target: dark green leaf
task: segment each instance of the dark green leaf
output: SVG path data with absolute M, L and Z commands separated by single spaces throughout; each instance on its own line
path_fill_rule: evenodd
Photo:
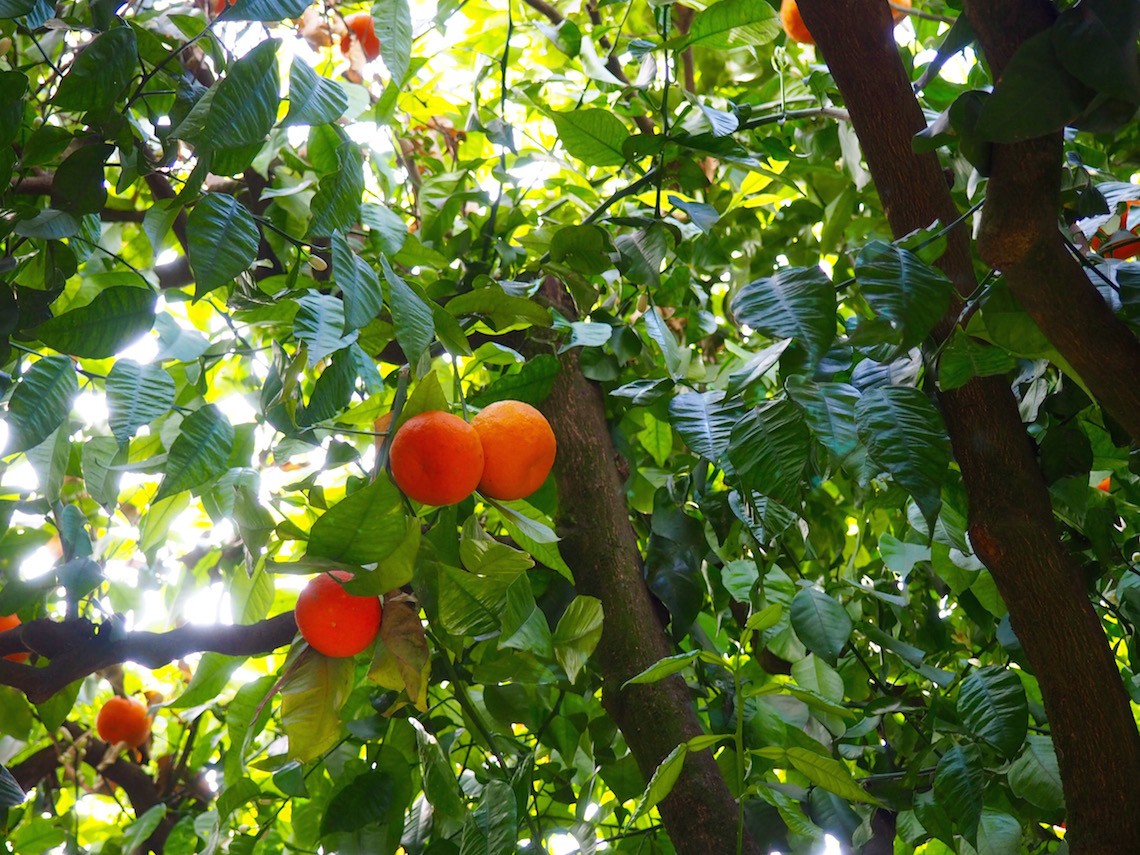
M 791 624 L 797 635 L 807 648 L 826 661 L 834 665 L 850 637 L 853 626 L 851 619 L 842 605 L 824 592 L 812 587 L 801 588 L 792 601 L 790 611 Z
M 53 179 L 51 199 L 53 208 L 67 212 L 77 217 L 89 214 L 99 213 L 106 203 L 108 194 L 105 183 L 105 168 L 107 159 L 115 149 L 111 145 L 95 144 L 78 148 L 65 158 L 57 168 Z
M 218 150 L 235 149 L 262 143 L 277 120 L 280 86 L 276 53 L 280 40 L 268 39 L 259 44 L 230 66 L 224 79 L 217 83 L 197 103 L 176 130 L 176 135 L 199 148 Z
M 312 525 L 306 555 L 357 564 L 365 564 L 381 560 L 393 552 L 405 537 L 406 525 L 401 494 L 387 478 L 383 477 L 347 496 L 328 510 Z
M 0 808 L 8 808 L 18 806 L 26 800 L 26 794 L 6 767 L 0 764 Z
M 0 0 L 0 19 L 11 19 L 21 17 L 30 13 L 36 6 L 37 0 Z
M 34 333 L 43 343 L 62 353 L 81 357 L 100 358 L 110 357 L 134 340 L 151 329 L 154 323 L 156 296 L 150 289 L 127 286 L 118 286 L 99 292 L 93 301 L 87 305 L 64 313 L 35 328 Z
M 938 764 L 933 784 L 935 796 L 939 804 L 953 820 L 954 824 L 970 841 L 975 839 L 983 805 L 983 792 L 985 784 L 983 761 L 979 749 L 973 745 L 957 745 L 944 754 Z
M 397 816 L 402 820 L 404 807 L 402 791 L 411 786 L 409 781 L 402 785 L 397 777 L 387 770 L 377 769 L 362 773 L 334 795 L 323 813 L 320 832 L 322 837 L 333 833 L 355 831 L 371 824 L 386 824 L 395 820 Z
M 770 276 L 753 281 L 742 287 L 732 300 L 732 311 L 737 321 L 773 338 L 793 338 L 806 349 L 813 364 L 819 361 L 835 337 L 836 319 L 836 300 L 834 286 L 819 268 L 785 268 Z
M 234 442 L 234 428 L 214 405 L 209 404 L 192 413 L 183 420 L 180 434 L 171 445 L 165 468 L 165 476 L 152 501 L 152 505 L 167 497 L 199 487 L 226 471 Z
M 774 39 L 782 29 L 774 8 L 763 0 L 720 0 L 697 13 L 693 20 L 688 36 L 682 40 L 682 45 L 695 45 L 717 49 L 728 49 L 766 44 Z
M 363 166 L 363 156 L 359 148 L 353 141 L 345 140 L 337 149 L 338 168 L 331 174 L 322 177 L 311 205 L 312 216 L 307 233 L 311 236 L 324 237 L 338 231 L 347 232 L 359 221 L 361 213 L 361 202 L 364 189 Z
M 960 330 L 956 330 L 953 336 L 944 348 L 939 359 L 939 388 L 945 391 L 961 387 L 975 377 L 982 377 L 1007 373 L 1017 366 L 1015 359 L 1005 350 L 979 341 Z
M 587 275 L 600 274 L 613 267 L 612 244 L 606 232 L 598 226 L 590 225 L 570 225 L 561 228 L 552 235 L 550 246 L 550 256 L 552 262 L 563 264 L 575 271 Z
M 393 271 L 386 258 L 381 256 L 381 264 L 387 288 L 387 300 L 392 314 L 397 340 L 409 361 L 414 365 L 430 346 L 435 334 L 434 318 L 431 309 L 407 283 Z
M 1026 736 L 1028 724 L 1028 704 L 1024 688 L 1016 672 L 996 666 L 988 666 L 970 672 L 962 682 L 957 703 L 958 712 L 963 724 L 977 737 L 985 740 L 1007 757 L 1011 757 L 1021 748 Z
M 371 9 L 376 35 L 381 47 L 381 57 L 391 76 L 392 81 L 399 86 L 403 83 L 410 65 L 413 32 L 412 22 L 408 0 L 377 0 Z
M 22 376 L 8 403 L 7 420 L 9 431 L 8 445 L 4 450 L 5 455 L 23 451 L 38 445 L 50 436 L 69 414 L 73 398 L 78 394 L 78 382 L 75 368 L 70 359 L 60 356 L 41 358 Z
M 786 399 L 774 399 L 765 402 L 741 418 L 733 428 L 727 454 L 738 479 L 749 490 L 754 490 L 788 507 L 798 507 L 803 484 L 803 475 L 810 452 L 810 435 L 801 409 Z
M 602 109 L 588 109 L 562 113 L 553 113 L 552 117 L 558 132 L 559 139 L 570 155 L 591 166 L 619 166 L 625 163 L 623 145 L 630 135 L 624 124 L 611 111 Z
M 1009 768 L 1008 777 L 1010 788 L 1015 795 L 1045 810 L 1055 811 L 1064 807 L 1064 799 L 1057 758 L 1050 736 L 1028 735 L 1023 751 Z
M 289 110 L 283 125 L 317 125 L 336 121 L 348 108 L 348 97 L 343 88 L 337 82 L 320 76 L 303 60 L 294 56 L 290 70 L 289 97 Z
M 131 360 L 118 360 L 107 377 L 106 388 L 110 427 L 119 444 L 125 444 L 140 427 L 167 413 L 174 403 L 175 391 L 175 382 L 167 372 L 157 365 L 141 365 Z
M 907 349 L 920 345 L 948 309 L 953 289 L 952 283 L 942 272 L 926 264 L 915 254 L 905 249 L 879 241 L 872 241 L 863 248 L 856 259 L 855 274 L 862 294 L 878 315 L 887 320 L 900 335 L 902 348 Z
M 492 284 L 456 296 L 447 302 L 445 307 L 448 312 L 456 316 L 478 315 L 487 318 L 491 327 L 499 333 L 517 324 L 522 324 L 545 327 L 551 325 L 550 310 L 529 298 L 508 294 L 499 284 Z
M 507 374 L 494 381 L 480 392 L 468 399 L 471 404 L 481 407 L 498 400 L 512 399 L 538 406 L 546 399 L 560 370 L 560 364 L 557 358 L 550 354 L 539 354 L 525 361 L 517 373 Z
M 298 18 L 310 4 L 307 0 L 237 0 L 234 4 L 226 13 L 226 20 L 233 21 L 247 21 L 276 22 Z
M 334 278 L 343 293 L 345 321 L 349 329 L 359 329 L 377 317 L 383 304 L 383 293 L 376 272 L 353 250 L 345 236 L 337 230 L 332 236 L 331 251 Z
M 881 386 L 867 390 L 856 403 L 855 412 L 858 436 L 872 461 L 884 470 L 913 497 L 931 527 L 941 507 L 940 491 L 950 459 L 950 448 L 940 414 L 922 392 L 911 387 Z
M 308 363 L 311 368 L 324 358 L 354 342 L 359 334 L 355 331 L 344 335 L 345 323 L 344 304 L 334 296 L 311 291 L 297 299 L 299 307 L 293 323 L 294 333 L 308 347 Z
M 648 286 L 655 286 L 659 284 L 663 262 L 670 246 L 670 232 L 662 225 L 656 223 L 646 228 L 620 235 L 615 242 L 619 255 L 621 272 L 630 282 Z
M 733 427 L 741 416 L 742 409 L 738 403 L 725 405 L 725 393 L 717 390 L 698 393 L 682 393 L 671 399 L 669 407 L 670 422 L 685 442 L 694 452 L 715 462 L 728 448 Z
M 199 298 L 217 288 L 227 284 L 253 264 L 257 257 L 260 235 L 257 225 L 249 211 L 232 196 L 219 193 L 210 193 L 200 200 L 188 216 L 187 225 L 189 263 L 195 279 L 195 297 Z
M 123 24 L 97 36 L 76 58 L 61 81 L 52 102 L 57 109 L 68 111 L 101 111 L 110 108 L 125 92 L 138 67 L 135 32 L 131 27 Z
M 510 786 L 505 782 L 492 779 L 485 784 L 477 808 L 468 815 L 463 825 L 459 855 L 512 855 L 516 850 L 516 843 L 518 823 L 516 797 Z
M 1120 3 L 1113 0 L 1082 0 L 1084 1 L 1061 12 L 1051 29 L 1055 51 L 1065 70 L 1093 90 L 1135 105 L 1140 102 L 1140 65 L 1137 58 L 1137 35 L 1140 28 L 1140 5 L 1133 3 Z

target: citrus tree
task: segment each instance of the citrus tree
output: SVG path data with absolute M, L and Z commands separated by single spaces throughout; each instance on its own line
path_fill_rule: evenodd
M 514 853 L 1137 853 L 1140 849 L 1140 669 L 1130 655 L 1139 616 L 1140 392 L 1140 136 L 1137 2 L 1016 0 L 791 0 L 407 2 L 0 0 L 0 656 L 0 824 L 5 852 L 336 852 L 483 855 Z

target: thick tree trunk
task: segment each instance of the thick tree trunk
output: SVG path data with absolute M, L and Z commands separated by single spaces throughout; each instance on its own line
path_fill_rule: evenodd
M 1120 381 L 1120 377 L 1140 377 L 1140 342 L 1102 299 L 1076 259 L 1065 248 L 1058 224 L 1063 139 L 1059 130 L 1041 138 L 993 147 L 990 176 L 978 240 L 978 252 L 986 263 L 1003 273 L 1013 294 L 1102 405 L 1136 441 L 1140 443 L 1140 384 Z M 968 0 L 964 7 L 996 79 L 1000 76 L 1023 41 L 1049 27 L 1057 14 L 1048 0 Z
M 595 656 L 604 676 L 603 703 L 621 731 L 647 780 L 664 758 L 680 744 L 703 732 L 694 711 L 688 688 L 677 675 L 655 683 L 621 688 L 625 681 L 675 651 L 664 633 L 643 577 L 641 556 L 628 514 L 624 487 L 615 465 L 616 452 L 610 437 L 602 392 L 579 371 L 576 349 L 561 355 L 561 371 L 543 408 L 555 432 L 558 448 L 554 473 L 558 489 L 560 550 L 574 574 L 578 592 L 600 599 L 604 610 L 603 633 Z M 658 809 L 675 849 L 682 855 L 729 855 L 737 851 L 738 808 L 709 750 L 687 755 L 680 778 Z M 556 305 L 566 309 L 567 300 L 560 288 L 544 288 L 544 295 Z M 742 852 L 760 855 L 760 848 L 745 833 Z
M 969 532 L 978 556 L 990 570 L 1009 610 L 1011 621 L 1041 687 L 1062 776 L 1069 816 L 1067 840 L 1074 855 L 1134 855 L 1140 851 L 1140 740 L 1118 670 L 1097 617 L 1081 587 L 1079 569 L 1059 541 L 1046 487 L 1008 385 L 1003 378 L 986 378 L 940 396 L 941 407 L 969 495 Z M 915 155 L 910 140 L 925 124 L 894 43 L 887 4 L 881 0 L 800 0 L 800 8 L 843 96 L 894 233 L 899 236 L 938 220 L 948 224 L 958 215 L 934 154 Z M 977 288 L 965 229 L 957 228 L 949 235 L 948 250 L 938 262 L 964 296 Z M 953 305 L 935 332 L 940 341 L 952 332 L 961 305 Z

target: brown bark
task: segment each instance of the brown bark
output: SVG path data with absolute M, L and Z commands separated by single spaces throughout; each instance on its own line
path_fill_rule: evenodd
M 1140 377 L 1140 342 L 1102 299 L 1076 259 L 1066 250 L 1058 225 L 1062 156 L 1061 131 L 1018 143 L 993 145 L 991 171 L 978 239 L 978 252 L 985 262 L 1003 273 L 1012 293 L 1089 388 L 1101 405 L 1126 429 L 1134 441 L 1140 442 L 1140 384 L 1121 382 L 1120 377 Z M 1023 41 L 1049 27 L 1057 14 L 1048 0 L 968 0 L 964 7 L 997 80 Z
M 1074 855 L 1140 853 L 1140 740 L 1118 670 L 1097 617 L 1081 587 L 1079 569 L 1058 538 L 1047 490 L 1008 385 L 1004 378 L 985 378 L 940 396 L 940 404 L 969 496 L 969 533 L 979 558 L 987 565 L 1009 610 L 1011 621 L 1040 685 L 1060 766 L 1069 815 L 1067 840 Z M 800 0 L 800 9 L 845 100 L 893 232 L 899 236 L 938 220 L 948 223 L 958 216 L 934 154 L 915 155 L 910 139 L 926 125 L 893 42 L 887 5 L 880 0 Z M 961 227 L 948 235 L 948 249 L 938 263 L 965 296 L 977 288 L 966 235 Z M 952 332 L 960 305 L 953 305 L 935 332 L 940 341 Z
M 560 549 L 575 578 L 577 591 L 601 600 L 605 617 L 596 659 L 604 677 L 603 704 L 618 726 L 646 779 L 676 746 L 702 733 L 686 684 L 677 675 L 651 684 L 620 688 L 624 682 L 674 651 L 661 626 L 643 576 L 641 556 L 628 514 L 624 487 L 614 463 L 616 452 L 611 440 L 601 390 L 581 374 L 575 349 L 560 355 L 561 371 L 543 408 L 556 434 L 558 449 L 554 472 L 558 489 Z M 737 850 L 738 808 L 709 750 L 687 755 L 679 781 L 658 807 L 667 831 L 679 855 L 729 855 Z M 544 286 L 543 293 L 557 306 L 568 308 L 568 299 L 559 286 Z M 759 855 L 759 848 L 746 833 L 742 852 Z

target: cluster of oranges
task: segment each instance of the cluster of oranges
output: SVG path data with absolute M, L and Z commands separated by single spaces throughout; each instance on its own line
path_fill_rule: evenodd
M 407 496 L 424 504 L 438 506 L 458 503 L 477 490 L 489 498 L 510 500 L 528 497 L 544 483 L 552 467 L 556 450 L 555 436 L 546 418 L 534 407 L 515 399 L 490 403 L 469 422 L 440 409 L 419 413 L 402 424 L 391 441 L 389 457 L 393 481 Z M 298 628 L 305 641 L 318 652 L 331 657 L 351 657 L 369 648 L 378 633 L 383 619 L 379 597 L 350 595 L 341 584 L 352 576 L 343 570 L 313 577 L 300 594 L 295 611 Z M 386 430 L 391 421 L 391 413 L 378 419 L 377 430 Z
M 814 39 L 804 23 L 799 10 L 796 0 L 782 0 L 779 14 L 785 32 L 791 40 L 806 44 L 815 44 Z M 892 12 L 894 23 L 899 24 L 907 14 L 896 8 Z M 912 0 L 894 0 L 894 6 L 910 8 Z

